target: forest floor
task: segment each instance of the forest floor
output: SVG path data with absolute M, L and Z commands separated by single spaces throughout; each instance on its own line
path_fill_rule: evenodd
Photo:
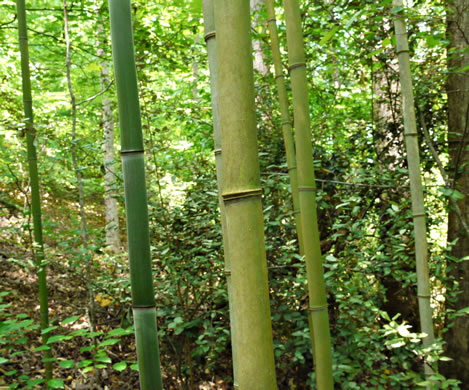
M 94 341 L 89 335 L 75 337 L 51 344 L 52 355 L 60 361 L 74 361 L 72 368 L 62 368 L 54 361 L 54 377 L 63 379 L 65 389 L 85 390 L 90 389 L 111 390 L 138 390 L 138 373 L 127 366 L 122 372 L 112 368 L 112 363 L 125 361 L 131 364 L 136 358 L 133 334 L 122 336 L 118 343 L 106 347 L 106 355 L 110 360 L 106 362 L 105 368 L 85 370 L 79 366 L 79 362 L 93 358 L 91 352 L 85 351 Z M 2 327 L 6 321 L 17 318 L 17 321 L 28 319 L 34 320 L 34 324 L 40 324 L 36 276 L 33 269 L 26 266 L 28 255 L 22 248 L 4 243 L 0 239 L 0 293 L 5 294 L 0 302 L 0 339 L 4 338 Z M 86 287 L 75 272 L 57 264 L 48 266 L 49 325 L 58 325 L 67 318 L 78 315 L 78 320 L 65 326 L 68 332 L 88 327 Z M 43 357 L 42 352 L 33 350 L 42 345 L 40 330 L 36 327 L 32 329 L 28 327 L 12 338 L 0 340 L 0 357 L 10 359 L 8 363 L 0 365 L 0 390 L 14 388 L 39 388 L 38 386 L 26 387 L 26 380 L 17 387 L 9 387 L 22 378 L 36 379 L 44 377 L 44 363 L 40 362 Z M 112 307 L 102 307 L 98 305 L 96 313 L 96 330 L 105 334 L 114 329 L 121 327 L 122 312 Z M 192 388 L 201 390 L 227 389 L 226 384 L 221 381 L 216 382 L 200 382 Z M 165 389 L 188 389 L 176 377 L 168 377 L 163 371 Z M 49 333 L 52 335 L 64 330 L 63 326 Z M 103 342 L 103 336 L 97 336 L 97 342 Z

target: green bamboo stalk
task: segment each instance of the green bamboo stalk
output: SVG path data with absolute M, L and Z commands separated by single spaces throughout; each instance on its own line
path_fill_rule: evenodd
M 273 0 L 265 0 L 266 7 L 267 11 L 268 25 L 271 43 L 272 54 L 275 72 L 275 77 L 280 108 L 283 135 L 286 154 L 287 164 L 292 196 L 293 209 L 295 220 L 300 256 L 304 256 L 304 250 L 302 229 L 301 222 L 301 215 L 299 205 L 298 179 L 297 175 L 296 158 L 291 118 L 290 117 L 288 97 L 283 70 L 280 52 L 280 47 L 278 35 L 274 5 Z M 312 321 L 310 315 L 308 318 L 310 332 L 310 336 L 313 347 L 313 357 L 314 355 L 314 338 Z
M 292 195 L 294 212 L 298 238 L 300 255 L 304 254 L 300 212 L 299 205 L 298 183 L 296 161 L 296 155 L 290 115 L 288 98 L 282 66 L 275 12 L 273 0 L 265 0 L 267 12 L 269 32 L 270 36 L 277 91 L 280 107 L 283 135 L 286 153 L 287 163 Z
M 28 161 L 31 189 L 31 203 L 33 223 L 33 234 L 34 238 L 33 251 L 35 254 L 35 260 L 37 268 L 39 293 L 41 330 L 49 327 L 48 310 L 47 281 L 44 260 L 44 253 L 41 210 L 39 188 L 39 183 L 37 163 L 37 156 L 35 144 L 35 134 L 32 101 L 29 61 L 29 56 L 25 0 L 17 0 L 17 12 L 19 36 L 19 41 L 21 57 L 22 84 L 26 132 Z M 45 376 L 46 382 L 52 378 L 52 362 L 45 362 Z M 47 344 L 48 336 L 48 332 L 42 335 L 42 344 Z M 44 358 L 48 360 L 51 356 L 49 349 L 44 352 Z
M 214 7 L 213 0 L 203 0 L 203 7 L 205 39 L 207 50 L 210 75 L 211 96 L 213 117 L 213 122 L 215 157 L 217 177 L 218 197 L 223 238 L 225 270 L 227 282 L 228 298 L 230 317 L 231 337 L 233 368 L 234 387 L 237 388 L 238 384 L 237 355 L 237 346 L 235 330 L 233 324 L 233 316 L 231 267 L 228 246 L 228 238 L 226 232 L 226 219 L 225 208 L 222 195 L 223 185 L 222 163 L 221 134 L 219 115 L 218 78 L 218 69 L 216 61 L 216 37 Z
M 149 234 L 147 198 L 145 176 L 144 149 L 138 93 L 131 18 L 131 5 L 130 0 L 109 0 L 112 50 L 115 74 L 121 134 L 121 151 L 123 168 L 128 241 L 132 298 L 141 390 L 162 390 L 162 385 L 158 340 L 157 334 L 156 312 L 153 286 Z
M 307 275 L 308 280 L 309 306 L 308 312 L 313 326 L 316 375 L 317 388 L 321 390 L 326 389 L 333 389 L 332 366 L 332 356 L 326 294 L 317 218 L 316 191 L 310 127 L 309 104 L 303 38 L 301 27 L 301 18 L 298 0 L 284 0 L 285 16 L 286 21 L 289 67 L 291 77 L 295 128 L 298 177 L 299 199 Z
M 403 14 L 399 12 L 394 21 L 396 40 L 396 50 L 398 57 L 401 88 L 405 141 L 410 183 L 415 242 L 416 269 L 417 275 L 417 293 L 419 305 L 419 311 L 421 331 L 427 335 L 423 340 L 423 346 L 430 347 L 434 342 L 434 332 L 433 328 L 429 276 L 427 257 L 428 251 L 426 233 L 426 215 L 424 203 L 424 196 L 421 178 L 418 139 L 415 114 L 413 90 L 411 76 L 408 42 L 405 20 Z M 425 364 L 424 369 L 427 378 L 435 373 L 429 364 Z M 393 7 L 403 7 L 403 0 L 393 0 Z
M 267 276 L 267 267 L 264 241 L 259 164 L 258 160 L 255 111 L 249 0 L 217 0 L 215 4 L 216 50 L 218 73 L 219 108 L 222 150 L 223 191 L 222 195 L 225 207 L 227 236 L 232 282 L 232 324 L 236 337 L 238 388 L 242 390 L 277 390 L 275 370 Z

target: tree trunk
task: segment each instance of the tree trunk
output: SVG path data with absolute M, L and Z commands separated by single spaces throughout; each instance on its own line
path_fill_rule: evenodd
M 449 72 L 446 86 L 448 98 L 448 133 L 450 173 L 453 187 L 465 197 L 457 201 L 461 213 L 466 222 L 469 223 L 469 82 L 469 69 L 461 70 L 469 64 L 469 0 L 448 0 L 447 36 L 450 43 L 448 47 L 448 66 Z M 469 316 L 465 315 L 456 318 L 454 324 L 444 336 L 446 343 L 446 355 L 455 360 L 442 364 L 442 370 L 446 376 L 455 377 L 465 384 L 469 384 Z M 447 307 L 454 310 L 458 310 L 469 306 L 469 261 L 463 261 L 452 264 L 448 267 L 448 274 L 454 278 L 455 285 L 460 292 L 455 302 L 448 302 Z M 456 241 L 450 252 L 457 260 L 469 255 L 469 239 L 455 209 L 450 207 L 448 222 L 448 243 Z
M 27 32 L 26 9 L 25 0 L 17 0 L 18 28 L 21 59 L 22 84 L 26 132 L 28 161 L 31 189 L 31 208 L 33 221 L 34 243 L 32 243 L 32 250 L 35 256 L 35 262 L 37 267 L 41 329 L 45 329 L 49 327 L 48 310 L 47 280 L 44 260 L 44 253 L 41 210 L 39 187 L 39 181 L 37 163 L 37 156 L 35 142 L 35 133 L 33 115 L 32 96 L 29 63 L 29 54 Z M 52 363 L 48 360 L 45 364 L 45 379 L 48 380 L 52 378 Z M 47 344 L 48 337 L 48 333 L 43 333 L 42 338 L 43 344 Z M 44 353 L 44 358 L 48 359 L 52 355 L 47 349 Z
M 264 76 L 268 74 L 269 70 L 265 62 L 265 58 L 263 50 L 261 41 L 257 39 L 253 39 L 252 44 L 254 55 L 253 65 L 254 69 Z M 251 27 L 254 31 L 261 23 L 260 22 L 259 11 L 261 8 L 264 0 L 250 0 L 250 7 L 252 18 Z
M 285 16 L 286 21 L 289 67 L 291 77 L 296 143 L 296 155 L 298 178 L 299 200 L 307 276 L 308 280 L 309 305 L 308 314 L 313 325 L 314 352 L 316 373 L 316 381 L 318 390 L 328 390 L 334 388 L 332 373 L 332 356 L 325 284 L 317 216 L 316 190 L 311 137 L 309 100 L 301 17 L 298 0 L 284 0 Z
M 218 74 L 219 108 L 222 149 L 223 195 L 226 217 L 226 234 L 228 242 L 228 254 L 231 265 L 233 325 L 236 342 L 238 384 L 240 390 L 277 390 L 274 359 L 266 259 L 262 210 L 259 165 L 257 148 L 253 74 L 249 0 L 216 0 L 215 5 L 215 21 L 217 34 L 216 47 Z
M 145 174 L 144 150 L 135 60 L 131 16 L 131 5 L 130 0 L 109 0 L 111 28 L 112 50 L 114 63 L 121 132 L 121 150 L 124 178 L 126 213 L 130 268 L 131 288 L 140 383 L 141 390 L 161 390 L 162 386 L 156 316 L 155 297 L 154 298 L 150 245 L 147 197 Z
M 103 126 L 104 142 L 103 146 L 104 158 L 104 184 L 105 192 L 104 196 L 105 210 L 105 220 L 106 246 L 115 254 L 119 254 L 121 245 L 120 236 L 119 221 L 116 194 L 116 176 L 114 164 L 114 121 L 112 109 L 112 102 L 109 98 L 104 97 L 102 102 L 103 114 Z M 104 37 L 104 23 L 102 15 L 98 12 L 98 27 L 97 31 L 98 41 L 98 47 L 97 54 L 100 59 L 101 70 L 100 75 L 100 85 L 103 90 L 108 87 L 110 83 L 109 74 L 109 65 L 105 58 L 106 39 Z
M 233 297 L 231 276 L 231 266 L 229 257 L 228 242 L 226 231 L 226 217 L 225 208 L 222 195 L 223 185 L 222 160 L 220 119 L 219 114 L 218 79 L 218 69 L 216 61 L 216 35 L 214 13 L 214 0 L 203 0 L 203 7 L 205 34 L 205 39 L 207 48 L 210 77 L 213 125 L 214 137 L 214 148 L 217 178 L 217 183 L 218 197 L 223 238 L 223 244 L 225 268 L 228 294 L 232 351 L 234 387 L 237 388 L 238 380 L 237 359 L 238 361 L 236 346 L 237 344 L 233 316 L 233 305 L 232 301 Z

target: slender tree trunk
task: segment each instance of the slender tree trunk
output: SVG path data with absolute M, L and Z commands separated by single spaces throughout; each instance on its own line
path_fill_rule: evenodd
M 313 327 L 317 389 L 321 390 L 326 389 L 333 389 L 332 368 L 332 355 L 327 304 L 317 217 L 316 191 L 312 149 L 309 110 L 309 103 L 304 49 L 300 10 L 298 0 L 284 0 L 285 16 L 287 28 L 287 35 L 289 66 L 291 76 L 295 126 L 298 179 L 299 199 L 307 275 L 308 279 L 309 305 L 308 313 L 311 317 Z
M 104 196 L 105 208 L 105 218 L 106 246 L 109 247 L 114 254 L 119 254 L 121 244 L 120 237 L 119 221 L 116 194 L 116 176 L 114 164 L 114 122 L 111 99 L 105 97 L 102 102 L 103 114 L 103 123 L 104 143 L 103 147 L 104 155 L 104 184 L 105 192 Z M 97 40 L 98 47 L 97 54 L 100 59 L 101 70 L 100 75 L 100 85 L 103 90 L 110 84 L 109 73 L 109 65 L 105 57 L 106 40 L 104 37 L 104 24 L 103 17 L 98 11 L 97 15 L 98 19 Z
M 139 366 L 140 386 L 142 390 L 161 390 L 162 386 L 156 316 L 156 311 L 153 287 L 149 232 L 147 196 L 145 178 L 144 150 L 133 40 L 131 16 L 131 5 L 130 0 L 109 0 L 112 48 L 115 72 L 121 132 L 121 149 L 124 179 L 127 228 L 128 240 L 132 298 L 138 361 Z
M 72 111 L 72 146 L 71 144 L 72 159 L 77 185 L 79 196 L 80 222 L 82 243 L 85 251 L 84 257 L 85 259 L 85 273 L 87 282 L 88 302 L 88 306 L 87 311 L 90 327 L 94 333 L 96 330 L 96 319 L 95 292 L 92 284 L 91 273 L 92 259 L 88 244 L 88 233 L 85 208 L 84 188 L 77 155 L 77 145 L 79 141 L 76 131 L 77 117 L 77 106 L 72 84 L 71 75 L 71 45 L 69 33 L 68 14 L 67 0 L 63 0 L 64 14 L 64 32 L 66 44 L 66 72 L 67 84 L 70 96 Z M 97 381 L 101 382 L 100 374 L 97 370 L 96 375 Z M 93 337 L 93 342 L 97 347 L 97 339 Z
M 252 39 L 252 45 L 254 54 L 254 58 L 253 65 L 254 69 L 264 76 L 268 74 L 269 70 L 265 62 L 265 56 L 262 47 L 262 42 L 257 39 Z M 262 6 L 263 0 L 250 0 L 250 5 L 251 13 L 253 16 L 251 24 L 251 28 L 254 30 L 261 24 L 258 10 L 259 11 Z
M 203 7 L 205 34 L 205 38 L 207 49 L 210 74 L 211 96 L 212 103 L 215 156 L 217 179 L 218 197 L 223 238 L 224 258 L 227 284 L 230 318 L 231 337 L 233 368 L 234 387 L 237 388 L 238 384 L 238 375 L 237 362 L 238 358 L 236 349 L 237 343 L 233 315 L 233 305 L 232 300 L 233 294 L 232 287 L 230 258 L 228 256 L 228 239 L 226 231 L 226 219 L 225 208 L 222 195 L 223 185 L 222 160 L 221 139 L 221 135 L 219 115 L 218 76 L 218 69 L 216 61 L 216 36 L 213 0 L 203 0 Z
M 76 100 L 73 89 L 71 77 L 71 51 L 69 31 L 68 20 L 68 14 L 67 1 L 63 0 L 64 12 L 64 32 L 66 43 L 66 72 L 67 84 L 70 96 L 70 100 L 72 108 L 72 146 L 71 144 L 72 161 L 77 182 L 77 187 L 79 195 L 80 223 L 82 240 L 85 247 L 87 247 L 88 235 L 87 229 L 86 214 L 84 206 L 85 202 L 84 197 L 84 190 L 83 183 L 77 156 L 77 148 L 78 140 L 76 131 L 77 117 L 77 109 Z
M 403 16 L 397 16 L 394 21 L 396 40 L 396 50 L 399 62 L 400 78 L 404 126 L 404 134 L 409 173 L 415 241 L 415 249 L 417 280 L 417 294 L 419 305 L 420 325 L 421 331 L 427 335 L 423 340 L 423 345 L 428 348 L 434 343 L 434 333 L 430 300 L 431 296 L 427 255 L 428 255 L 426 231 L 426 215 L 424 203 L 424 196 L 421 178 L 418 139 L 415 114 L 413 90 L 412 85 L 408 43 L 405 20 Z M 430 363 L 426 363 L 424 367 L 425 375 L 428 378 L 434 373 Z M 403 7 L 403 0 L 393 0 L 393 7 Z
M 463 194 L 464 198 L 457 200 L 460 211 L 467 225 L 469 222 L 469 71 L 466 67 L 469 63 L 469 0 L 448 0 L 447 35 L 450 43 L 447 50 L 449 72 L 446 86 L 448 98 L 448 134 L 450 169 L 449 173 L 453 188 Z M 455 359 L 442 365 L 442 371 L 448 376 L 455 377 L 462 381 L 463 385 L 469 383 L 469 316 L 465 315 L 455 318 L 454 324 L 444 336 L 446 343 L 446 355 Z M 469 261 L 462 261 L 450 265 L 448 269 L 449 275 L 454 278 L 455 285 L 460 292 L 455 302 L 447 302 L 447 307 L 454 310 L 459 310 L 469 306 Z M 452 243 L 457 240 L 451 250 L 451 254 L 457 259 L 461 259 L 469 255 L 469 239 L 455 209 L 450 207 L 448 222 L 448 242 Z
M 19 41 L 21 56 L 21 63 L 23 98 L 26 130 L 27 148 L 29 171 L 31 187 L 31 203 L 33 223 L 34 242 L 32 250 L 35 257 L 35 261 L 37 268 L 40 309 L 41 330 L 49 327 L 48 312 L 48 301 L 46 271 L 44 262 L 44 253 L 42 223 L 37 162 L 37 156 L 35 144 L 35 134 L 32 101 L 29 61 L 29 54 L 27 32 L 26 9 L 24 0 L 17 0 L 17 11 L 18 19 Z M 45 362 L 45 376 L 46 380 L 50 380 L 52 376 L 52 362 Z M 47 344 L 48 337 L 48 333 L 44 333 L 42 337 L 43 344 Z M 43 357 L 47 359 L 51 357 L 50 351 L 46 350 Z
M 273 390 L 277 389 L 275 370 L 267 276 L 261 196 L 259 164 L 257 150 L 253 71 L 251 56 L 251 41 L 249 0 L 216 0 L 215 5 L 215 16 L 217 36 L 216 43 L 216 51 L 218 72 L 219 108 L 222 149 L 223 195 L 226 217 L 226 232 L 228 243 L 228 254 L 231 266 L 232 288 L 233 327 L 236 337 L 237 370 L 238 378 L 237 384 L 240 390 Z

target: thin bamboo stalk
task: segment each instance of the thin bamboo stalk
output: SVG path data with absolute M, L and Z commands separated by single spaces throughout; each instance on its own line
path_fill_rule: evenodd
M 417 291 L 421 329 L 426 336 L 423 340 L 423 346 L 428 347 L 434 343 L 434 332 L 433 328 L 429 276 L 427 257 L 428 252 L 427 245 L 424 196 L 421 178 L 418 139 L 415 114 L 413 90 L 411 76 L 408 42 L 405 21 L 403 14 L 399 13 L 394 20 L 396 39 L 396 51 L 398 55 L 404 126 L 404 133 L 409 174 L 415 241 L 415 249 L 417 276 Z M 424 369 L 427 378 L 433 374 L 433 369 L 429 364 L 425 364 Z M 403 7 L 403 0 L 393 0 L 393 7 Z
M 149 236 L 148 212 L 145 176 L 144 150 L 139 101 L 131 19 L 131 5 L 130 0 L 109 0 L 112 48 L 115 74 L 121 133 L 121 150 L 124 179 L 126 212 L 130 270 L 132 297 L 140 380 L 140 386 L 142 390 L 162 390 L 162 385 L 156 317 L 156 312 L 153 285 Z
M 226 233 L 228 241 L 228 254 L 231 266 L 232 288 L 232 324 L 236 337 L 238 388 L 242 390 L 277 390 L 275 370 L 267 277 L 267 269 L 264 238 L 259 165 L 257 149 L 254 91 L 249 0 L 217 0 L 215 4 L 216 48 L 218 75 L 219 108 L 222 149 L 223 195 L 226 217 Z
M 308 280 L 309 306 L 308 310 L 313 326 L 316 375 L 317 388 L 321 390 L 326 389 L 333 389 L 332 366 L 332 355 L 326 294 L 317 217 L 316 191 L 310 127 L 309 104 L 303 38 L 301 27 L 301 18 L 298 0 L 284 0 L 285 16 L 286 21 L 289 67 L 291 79 L 294 114 L 298 176 L 299 199 L 307 275 Z
M 37 156 L 35 144 L 35 134 L 33 112 L 31 87 L 29 61 L 29 53 L 27 33 L 27 26 L 25 0 L 17 0 L 17 10 L 19 37 L 19 41 L 21 56 L 22 84 L 26 132 L 28 161 L 31 189 L 31 204 L 33 223 L 34 242 L 33 247 L 33 251 L 37 268 L 40 310 L 40 315 L 41 329 L 45 329 L 49 326 L 48 309 L 47 281 L 44 260 L 44 253 L 41 210 L 39 187 L 39 181 L 37 163 Z M 46 382 L 52 378 L 52 364 L 50 361 L 45 363 L 45 376 Z M 42 344 L 47 344 L 48 336 L 48 332 L 42 335 Z M 49 359 L 51 355 L 49 350 L 44 350 L 44 358 Z
M 203 0 L 203 11 L 204 19 L 205 39 L 207 50 L 210 75 L 211 96 L 213 117 L 214 145 L 215 161 L 216 165 L 217 179 L 218 197 L 223 238 L 225 271 L 227 283 L 229 310 L 230 314 L 231 340 L 232 349 L 234 388 L 238 388 L 238 378 L 237 361 L 238 359 L 236 346 L 237 346 L 235 330 L 233 324 L 233 316 L 231 267 L 228 246 L 228 238 L 226 232 L 226 219 L 225 208 L 222 195 L 223 185 L 222 163 L 221 134 L 219 116 L 218 77 L 218 69 L 216 61 L 216 37 L 214 7 L 213 0 Z
M 289 111 L 289 107 L 288 96 L 285 84 L 285 77 L 283 72 L 278 35 L 274 5 L 273 0 L 265 0 L 271 44 L 276 83 L 281 115 L 282 128 L 286 154 L 288 171 L 292 194 L 294 215 L 296 224 L 300 255 L 304 254 L 300 212 L 299 205 L 298 182 L 296 160 L 296 155 L 292 128 L 292 124 Z

